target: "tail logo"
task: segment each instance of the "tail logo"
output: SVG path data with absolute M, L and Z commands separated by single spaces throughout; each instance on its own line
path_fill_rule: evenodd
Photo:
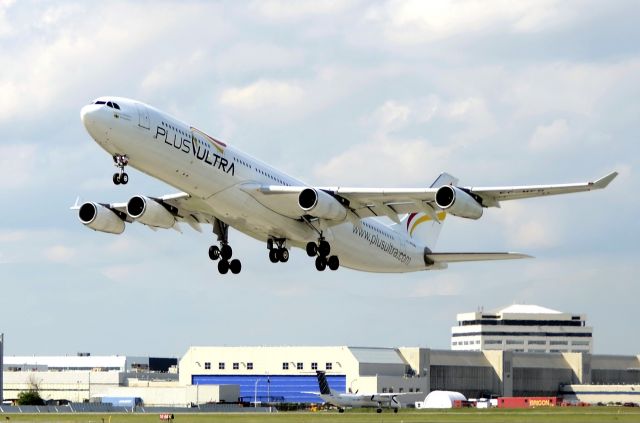
M 190 127 L 191 131 L 203 137 L 207 141 L 209 145 L 213 146 L 218 152 L 222 154 L 227 146 L 226 144 L 216 139 L 197 129 L 198 128 Z M 197 142 L 200 141 L 197 137 L 193 136 L 193 140 Z
M 411 237 L 416 228 L 421 224 L 428 221 L 430 221 L 433 219 L 431 217 L 425 214 L 419 213 L 411 213 L 407 220 L 407 231 Z M 446 217 L 446 212 L 443 211 L 437 214 L 438 221 L 444 221 Z M 419 217 L 419 215 L 423 215 Z

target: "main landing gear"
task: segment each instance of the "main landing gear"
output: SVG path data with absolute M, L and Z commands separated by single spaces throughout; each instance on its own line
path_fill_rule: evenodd
M 319 271 L 324 271 L 328 266 L 329 269 L 334 271 L 338 269 L 340 264 L 337 256 L 333 255 L 330 256 L 331 248 L 329 243 L 324 238 L 320 238 L 318 243 L 309 242 L 306 247 L 306 252 L 309 257 L 316 257 L 315 262 L 316 269 Z
M 289 260 L 289 250 L 286 248 L 284 239 L 272 239 L 267 239 L 267 247 L 269 251 L 269 258 L 272 263 L 276 263 L 280 262 L 285 263 Z
M 119 172 L 114 173 L 113 178 L 113 183 L 116 185 L 122 184 L 124 185 L 128 183 L 128 174 L 124 170 L 128 163 L 128 159 L 126 155 L 121 155 L 117 154 L 113 156 L 114 164 L 119 170 Z
M 240 260 L 236 259 L 232 259 L 233 250 L 232 249 L 228 242 L 228 225 L 216 219 L 214 226 L 214 233 L 216 233 L 220 242 L 220 247 L 213 245 L 209 247 L 209 258 L 214 261 L 218 261 L 218 270 L 220 274 L 227 274 L 230 270 L 232 274 L 239 274 L 242 268 Z

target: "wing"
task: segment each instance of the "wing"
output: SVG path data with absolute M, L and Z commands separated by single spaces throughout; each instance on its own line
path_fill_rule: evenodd
M 386 216 L 398 223 L 398 214 L 423 212 L 435 219 L 436 211 L 448 209 L 439 204 L 436 200 L 439 189 L 444 186 L 453 186 L 457 185 L 457 179 L 443 172 L 429 188 L 350 188 L 346 187 L 326 188 L 322 189 L 348 200 L 349 206 L 359 217 Z M 593 182 L 567 184 L 495 187 L 456 187 L 460 195 L 468 194 L 468 201 L 474 201 L 483 207 L 500 207 L 500 201 L 564 194 L 602 189 L 608 186 L 619 173 L 613 172 Z
M 465 189 L 479 196 L 482 200 L 482 204 L 486 207 L 499 207 L 499 202 L 503 201 L 543 196 L 557 195 L 601 189 L 606 188 L 617 176 L 618 172 L 612 172 L 607 175 L 595 181 L 591 182 L 568 184 L 544 185 L 521 186 L 505 187 L 470 187 Z

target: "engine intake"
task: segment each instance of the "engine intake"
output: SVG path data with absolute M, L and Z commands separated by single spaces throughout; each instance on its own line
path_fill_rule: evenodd
M 156 200 L 143 196 L 139 195 L 131 198 L 128 202 L 126 207 L 128 215 L 139 222 L 149 226 L 167 229 L 173 227 L 175 224 L 175 216 L 167 210 L 163 205 Z
M 80 205 L 78 216 L 80 221 L 86 226 L 97 231 L 116 234 L 121 234 L 125 228 L 125 222 L 114 211 L 107 207 L 93 202 L 87 202 Z
M 481 217 L 483 213 L 483 207 L 471 195 L 456 186 L 444 185 L 439 188 L 436 193 L 435 200 L 438 207 L 453 215 L 460 217 L 472 219 L 477 219 Z
M 313 188 L 305 188 L 300 193 L 298 199 L 299 206 L 302 210 L 315 217 L 330 220 L 343 220 L 346 218 L 347 212 L 346 208 L 335 198 L 329 194 L 321 190 L 317 190 Z

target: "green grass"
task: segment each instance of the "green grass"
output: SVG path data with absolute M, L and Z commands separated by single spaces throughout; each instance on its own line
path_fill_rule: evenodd
M 497 409 L 483 410 L 468 409 L 456 410 L 402 410 L 397 415 L 386 410 L 381 414 L 357 410 L 341 414 L 323 411 L 316 412 L 262 413 L 219 413 L 175 414 L 175 423 L 229 422 L 234 423 L 267 423 L 274 422 L 297 423 L 328 423 L 332 422 L 357 423 L 416 423 L 420 422 L 431 423 L 450 423 L 487 422 L 496 423 L 563 422 L 596 422 L 600 423 L 617 422 L 640 422 L 640 408 L 608 407 L 572 407 L 568 408 L 547 408 L 512 410 Z M 42 423 L 49 422 L 72 423 L 160 423 L 158 414 L 79 414 L 0 414 L 0 422 L 27 422 Z

